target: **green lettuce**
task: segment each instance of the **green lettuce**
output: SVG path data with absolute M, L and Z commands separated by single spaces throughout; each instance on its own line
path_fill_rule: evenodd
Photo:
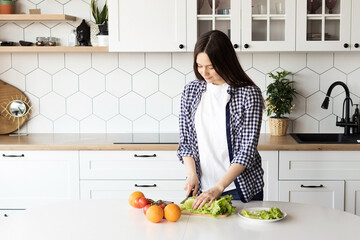
M 207 207 L 207 203 L 200 209 L 193 209 L 192 206 L 196 198 L 197 197 L 189 197 L 184 203 L 180 205 L 181 210 L 185 210 L 192 213 L 205 214 L 209 214 L 215 217 L 219 215 L 227 214 L 232 215 L 237 207 L 232 206 L 232 196 L 230 195 L 225 195 L 214 201 L 213 201 L 209 207 Z
M 266 210 L 260 210 L 252 212 L 244 210 L 244 209 L 241 211 L 243 216 L 246 217 L 256 219 L 268 220 L 273 219 L 278 219 L 283 217 L 284 215 L 279 208 L 275 207 L 271 207 L 268 211 Z

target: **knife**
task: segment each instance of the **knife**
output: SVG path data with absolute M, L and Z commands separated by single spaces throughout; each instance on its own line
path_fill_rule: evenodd
M 189 198 L 192 197 L 193 193 L 193 190 L 191 190 L 191 191 L 184 200 L 183 200 L 179 203 L 182 204 Z

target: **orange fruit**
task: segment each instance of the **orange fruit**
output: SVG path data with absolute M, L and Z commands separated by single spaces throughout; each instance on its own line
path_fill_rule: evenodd
M 156 205 L 153 205 L 147 209 L 146 214 L 146 218 L 150 221 L 154 223 L 158 223 L 159 222 L 163 219 L 164 211 L 161 207 Z
M 139 191 L 136 191 L 134 192 L 130 195 L 128 199 L 129 203 L 132 207 L 135 207 L 134 202 L 135 199 L 139 197 L 144 197 L 144 194 L 143 193 Z
M 172 204 L 168 204 L 164 209 L 164 213 L 166 220 L 173 222 L 176 222 L 181 216 L 181 210 L 179 206 L 177 204 L 171 203 Z

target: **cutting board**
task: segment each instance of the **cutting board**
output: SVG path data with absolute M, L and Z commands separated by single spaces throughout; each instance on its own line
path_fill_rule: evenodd
M 209 214 L 206 214 L 192 213 L 188 211 L 184 210 L 183 209 L 181 213 L 184 215 L 199 216 L 209 217 L 213 217 L 213 218 L 215 217 Z M 214 218 L 224 218 L 229 216 L 229 214 L 225 214 L 223 215 L 219 215 Z
M 25 94 L 17 88 L 1 80 L 0 81 L 0 134 L 6 134 L 11 133 L 17 130 L 18 128 L 18 119 L 9 114 L 9 103 L 13 101 L 14 100 L 21 100 L 24 102 L 29 104 L 29 101 Z M 24 124 L 29 116 L 29 114 L 28 114 L 24 117 L 20 117 L 19 119 L 19 123 L 20 127 Z M 5 110 L 3 109 L 7 109 L 7 111 Z

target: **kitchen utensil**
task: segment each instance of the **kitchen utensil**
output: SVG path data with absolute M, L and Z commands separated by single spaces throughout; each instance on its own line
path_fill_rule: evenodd
M 193 190 L 191 190 L 191 191 L 187 197 L 183 200 L 179 203 L 182 204 L 189 198 L 192 197 L 193 193 Z
M 315 14 L 317 9 L 320 7 L 321 7 L 322 3 L 322 0 L 307 0 L 307 9 L 310 13 L 311 14 Z
M 186 210 L 183 210 L 181 211 L 182 215 L 200 216 L 210 217 L 214 217 L 212 215 L 208 214 L 202 214 L 196 213 L 192 213 Z M 229 216 L 229 214 L 225 214 L 221 215 L 217 215 L 216 218 L 224 218 Z
M 329 14 L 332 14 L 333 12 L 333 8 L 336 6 L 337 0 L 325 0 L 325 4 L 326 6 L 329 10 Z

